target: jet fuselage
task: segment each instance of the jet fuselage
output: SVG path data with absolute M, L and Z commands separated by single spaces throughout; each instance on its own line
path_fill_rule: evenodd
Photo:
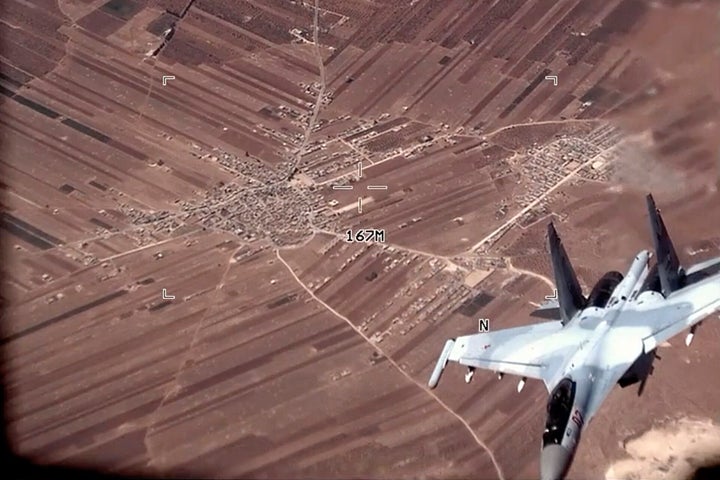
M 604 365 L 611 365 L 613 349 L 622 348 L 623 340 L 612 330 L 612 326 L 628 302 L 637 297 L 649 271 L 648 264 L 651 255 L 646 251 L 641 251 L 635 258 L 627 274 L 612 293 L 600 321 L 593 324 L 582 323 L 588 318 L 598 319 L 598 315 L 587 315 L 603 309 L 590 307 L 577 313 L 568 325 L 577 324 L 582 328 L 594 329 L 593 334 L 581 343 L 560 372 L 556 386 L 550 394 L 547 406 L 547 417 L 541 450 L 541 480 L 557 480 L 563 478 L 570 466 L 585 423 L 585 414 L 592 399 L 595 379 L 600 377 L 598 370 Z

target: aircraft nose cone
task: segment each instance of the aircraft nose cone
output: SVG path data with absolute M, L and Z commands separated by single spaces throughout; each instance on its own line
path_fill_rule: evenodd
M 571 452 L 560 445 L 548 445 L 542 449 L 540 461 L 541 480 L 562 480 L 569 467 L 571 459 Z

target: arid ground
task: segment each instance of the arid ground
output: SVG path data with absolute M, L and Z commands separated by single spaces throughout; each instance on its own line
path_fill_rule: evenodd
M 530 323 L 528 315 L 553 288 L 543 232 L 553 218 L 586 289 L 607 270 L 626 270 L 634 253 L 651 245 L 643 197 L 652 190 L 685 265 L 720 254 L 720 6 L 716 1 L 584 0 L 5 0 L 0 11 L 0 158 L 2 197 L 2 334 L 8 435 L 16 453 L 39 463 L 88 466 L 111 472 L 223 478 L 379 478 L 536 479 L 546 391 L 533 381 L 518 395 L 514 381 L 479 372 L 468 386 L 459 367 L 450 365 L 436 391 L 425 385 L 445 339 L 476 331 L 478 318 L 489 318 L 491 329 Z M 585 433 L 569 479 L 680 479 L 718 455 L 717 432 L 720 415 L 720 322 L 705 321 L 690 349 L 678 337 L 665 346 L 642 398 L 634 387 L 614 390 Z

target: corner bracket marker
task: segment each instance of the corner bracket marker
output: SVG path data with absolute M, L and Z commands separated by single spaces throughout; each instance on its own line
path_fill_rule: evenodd
M 167 85 L 167 81 L 172 80 L 173 80 L 177 77 L 173 76 L 167 75 L 166 76 L 162 76 L 162 85 L 165 86 Z
M 170 299 L 169 300 L 175 299 L 175 296 L 173 295 L 168 295 L 166 290 L 164 287 L 162 290 L 162 299 L 166 300 Z
M 558 76 L 556 75 L 548 75 L 544 77 L 547 80 L 551 80 L 553 81 L 553 85 L 556 86 L 558 85 Z
M 550 300 L 557 299 L 558 297 L 558 293 L 557 289 L 554 289 L 554 293 L 551 295 L 546 295 L 545 298 L 546 300 Z

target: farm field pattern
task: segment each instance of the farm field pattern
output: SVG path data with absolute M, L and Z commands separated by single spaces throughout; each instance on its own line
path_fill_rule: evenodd
M 113 472 L 225 478 L 458 478 L 519 479 L 536 477 L 546 395 L 541 382 L 530 382 L 520 395 L 514 383 L 481 373 L 467 386 L 458 367 L 448 367 L 441 389 L 427 390 L 426 381 L 446 338 L 474 332 L 481 316 L 495 329 L 529 323 L 528 314 L 553 288 L 543 232 L 553 218 L 585 287 L 608 270 L 626 271 L 630 256 L 651 244 L 642 196 L 653 191 L 684 262 L 720 256 L 720 68 L 719 5 L 716 1 L 570 0 L 297 0 L 5 0 L 0 15 L 0 129 L 2 152 L 2 238 L 3 344 L 8 434 L 16 453 L 39 462 L 89 466 Z M 663 351 L 643 398 L 632 388 L 614 390 L 585 434 L 569 479 L 631 478 L 633 471 L 674 476 L 694 453 L 645 455 L 643 447 L 662 431 L 701 444 L 720 421 L 720 384 L 717 380 L 720 325 L 707 321 L 689 350 L 676 338 Z M 383 230 L 383 242 L 347 242 L 347 231 Z

